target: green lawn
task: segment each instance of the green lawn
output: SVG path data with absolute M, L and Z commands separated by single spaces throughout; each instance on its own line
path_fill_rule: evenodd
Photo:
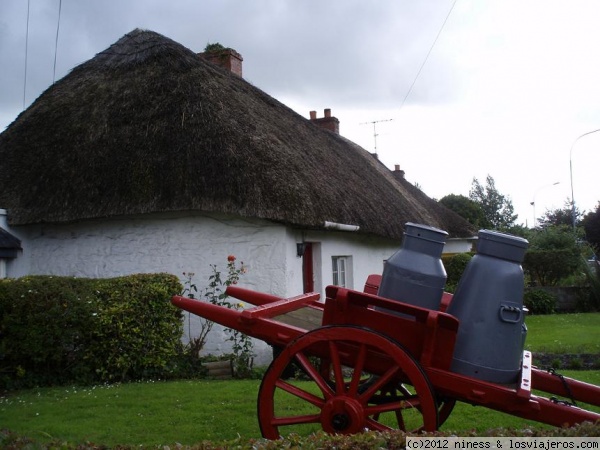
M 188 446 L 204 440 L 219 441 L 241 438 L 259 438 L 260 433 L 256 416 L 256 398 L 261 381 L 255 380 L 207 381 L 195 381 L 154 382 L 101 386 L 89 388 L 52 388 L 29 390 L 0 398 L 0 428 L 6 428 L 39 441 L 48 441 L 54 439 L 71 442 L 91 442 L 112 446 L 119 444 L 153 446 L 180 443 Z M 484 408 L 459 403 L 441 430 L 474 430 L 483 431 L 496 427 L 520 428 L 537 424 Z M 564 371 L 565 374 L 577 379 L 600 385 L 600 371 L 574 372 Z
M 111 446 L 118 444 L 152 446 L 180 444 L 191 445 L 205 440 L 218 441 L 260 437 L 256 408 L 256 400 L 260 384 L 260 380 L 242 380 L 220 381 L 196 380 L 192 381 L 149 382 L 79 388 L 69 387 L 36 389 L 10 393 L 0 398 L 0 429 L 8 429 L 39 441 L 59 440 L 78 443 L 89 442 Z M 600 353 L 600 314 L 575 314 L 551 316 L 534 316 L 526 318 L 529 328 L 526 347 L 534 351 Z M 483 432 L 491 428 L 506 427 L 520 428 L 540 425 L 484 408 L 459 403 L 441 430 L 476 430 Z M 561 371 L 568 376 L 600 386 L 600 371 Z
M 591 353 L 600 355 L 600 313 L 581 313 L 577 314 L 570 314 L 530 316 L 525 319 L 528 329 L 526 341 L 526 349 L 536 352 L 557 353 Z
M 6 428 L 38 440 L 48 440 L 54 438 L 71 442 L 92 442 L 110 445 L 124 444 L 135 445 L 139 444 L 154 445 L 179 443 L 191 445 L 202 440 L 219 440 L 236 438 L 238 434 L 244 437 L 260 437 L 256 413 L 256 398 L 260 380 L 211 381 L 199 380 L 193 381 L 159 382 L 137 383 L 80 388 L 71 387 L 36 389 L 8 395 L 0 400 L 0 428 Z

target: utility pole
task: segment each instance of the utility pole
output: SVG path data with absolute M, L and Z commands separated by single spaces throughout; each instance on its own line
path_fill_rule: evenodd
M 392 121 L 394 119 L 387 119 L 383 120 L 379 120 L 361 123 L 360 125 L 365 125 L 372 124 L 373 126 L 374 147 L 374 153 L 377 157 L 377 137 L 378 135 L 376 131 L 376 125 L 377 123 L 386 122 Z

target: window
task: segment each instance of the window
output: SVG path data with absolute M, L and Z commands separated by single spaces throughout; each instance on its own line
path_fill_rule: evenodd
M 352 278 L 351 274 L 352 270 L 352 256 L 332 256 L 332 274 L 333 284 L 341 287 L 352 288 Z

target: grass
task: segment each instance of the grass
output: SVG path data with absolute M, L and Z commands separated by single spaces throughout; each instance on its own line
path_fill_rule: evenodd
M 109 446 L 124 445 L 158 446 L 176 444 L 191 445 L 205 440 L 216 441 L 230 440 L 238 438 L 260 438 L 260 432 L 256 412 L 256 399 L 260 382 L 256 380 L 151 382 L 101 386 L 86 388 L 52 388 L 29 390 L 0 398 L 0 426 L 42 442 L 55 439 L 74 443 L 92 442 Z M 445 431 L 458 430 L 477 430 L 481 432 L 498 427 L 517 428 L 541 425 L 481 407 L 458 403 L 450 417 L 441 429 Z M 574 372 L 565 371 L 564 374 L 580 380 L 600 385 L 600 371 Z
M 240 438 L 260 438 L 260 432 L 257 418 L 256 403 L 260 380 L 234 380 L 228 381 L 188 380 L 165 382 L 149 382 L 79 388 L 73 387 L 35 389 L 10 393 L 0 398 L 0 429 L 8 429 L 41 442 L 56 440 L 77 443 L 91 442 L 111 446 L 123 445 L 152 447 L 177 444 L 191 445 L 207 440 L 220 442 Z M 534 316 L 526 318 L 529 328 L 527 346 L 530 350 L 557 353 L 583 352 L 600 354 L 600 314 L 574 314 L 550 316 Z M 540 423 L 527 421 L 485 408 L 458 403 L 450 417 L 442 427 L 441 431 L 462 430 L 476 430 L 480 432 L 499 427 L 513 428 L 540 427 Z M 600 386 L 600 371 L 560 371 L 568 376 Z
M 150 382 L 80 388 L 73 387 L 36 389 L 8 395 L 0 400 L 0 428 L 6 428 L 35 439 L 44 440 L 57 439 L 73 442 L 93 442 L 113 446 L 119 444 L 138 445 L 154 445 L 179 443 L 191 445 L 202 440 L 215 440 L 232 439 L 238 437 L 261 437 L 256 416 L 256 397 L 260 381 L 256 380 L 217 381 L 196 380 L 198 381 Z
M 576 314 L 570 314 L 530 316 L 525 319 L 528 329 L 525 349 L 537 352 L 564 354 L 589 353 L 600 355 L 600 313 L 580 313 Z

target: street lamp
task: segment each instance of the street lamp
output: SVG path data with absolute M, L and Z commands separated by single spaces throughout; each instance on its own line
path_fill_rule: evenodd
M 533 197 L 533 201 L 529 204 L 533 206 L 533 228 L 537 227 L 536 226 L 536 222 L 535 203 L 535 198 L 538 192 L 543 189 L 549 187 L 554 186 L 560 184 L 560 181 L 557 181 L 557 182 L 539 187 L 534 193 Z
M 572 153 L 575 145 L 579 139 L 583 137 L 600 131 L 600 129 L 595 129 L 595 130 L 587 132 L 577 137 L 571 146 L 570 151 L 569 159 L 570 169 L 570 177 L 571 191 L 572 213 L 572 223 L 573 229 L 575 232 L 576 224 L 576 210 L 574 197 L 573 186 L 573 181 L 572 158 Z

